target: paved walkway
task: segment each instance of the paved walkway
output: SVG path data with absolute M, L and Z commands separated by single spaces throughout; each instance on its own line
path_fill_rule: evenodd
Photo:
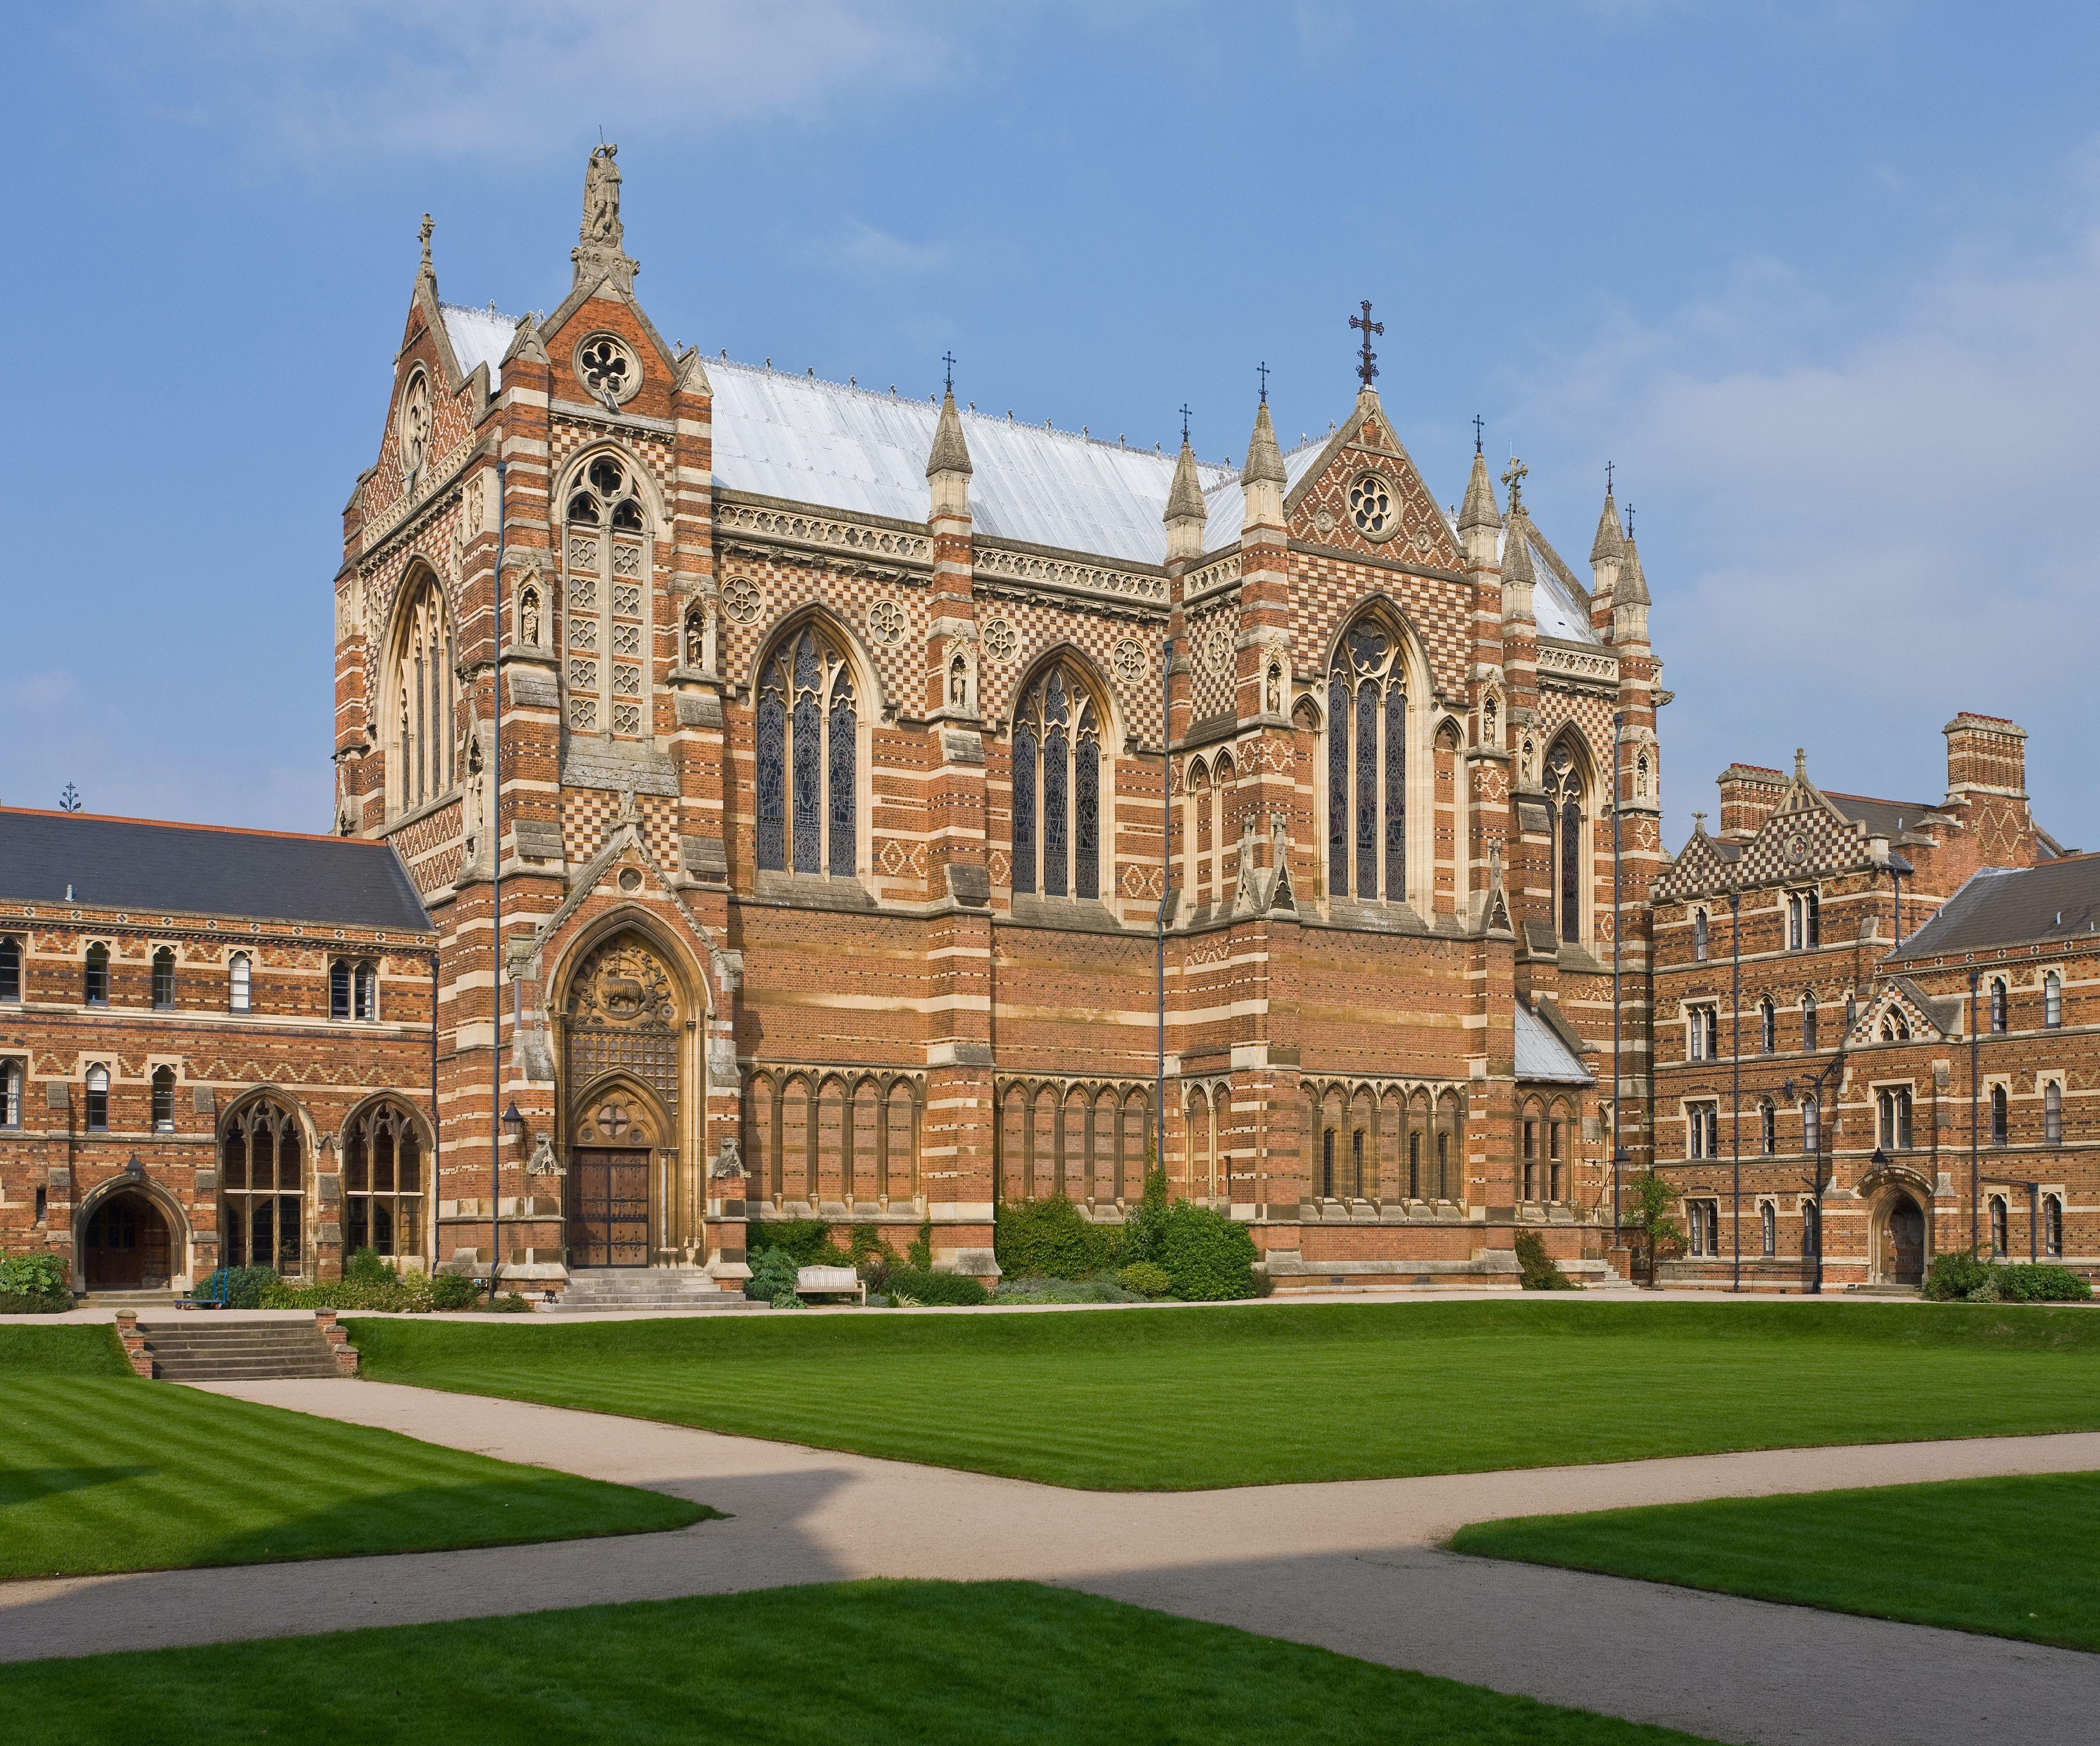
M 2023 1746 L 2089 1746 L 2100 1729 L 2100 1657 L 1577 1573 L 1459 1558 L 1434 1548 L 1464 1522 L 1512 1515 L 1988 1475 L 2100 1468 L 2100 1434 L 1714 1456 L 1547 1470 L 1167 1494 L 1085 1492 L 556 1409 L 368 1382 L 293 1381 L 218 1387 L 244 1398 L 399 1431 L 434 1442 L 686 1496 L 731 1513 L 680 1532 L 530 1546 L 0 1585 L 0 1659 L 24 1659 L 412 1622 L 876 1576 L 1037 1579 L 1512 1692 L 1677 1727 L 1718 1739 L 1795 1746 L 1930 1746 L 2015 1733 Z

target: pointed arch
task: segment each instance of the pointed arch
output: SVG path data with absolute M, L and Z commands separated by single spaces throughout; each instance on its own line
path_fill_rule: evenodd
M 405 573 L 397 593 L 377 706 L 382 715 L 390 817 L 416 810 L 452 792 L 457 780 L 455 723 L 459 695 L 453 624 L 446 591 L 435 570 L 418 559 Z
M 750 685 L 754 717 L 756 862 L 759 871 L 853 879 L 866 868 L 869 730 L 881 703 L 871 663 L 850 633 L 830 612 L 812 606 L 786 619 L 765 642 L 752 666 Z
M 306 1272 L 303 1217 L 307 1165 L 314 1150 L 311 1124 L 295 1100 L 276 1087 L 261 1087 L 232 1104 L 219 1120 L 218 1147 L 223 1265 L 273 1267 L 280 1273 L 296 1276 Z
M 1016 894 L 1096 901 L 1108 892 L 1107 849 L 1114 842 L 1112 761 L 1117 738 L 1110 693 L 1089 659 L 1067 645 L 1041 658 L 1018 689 L 1010 735 L 1012 888 Z
M 655 543 L 669 521 L 654 478 L 644 462 L 616 443 L 599 443 L 571 460 L 554 498 L 561 525 L 562 656 L 561 668 L 565 717 L 570 733 L 595 734 L 607 741 L 647 738 L 653 728 Z
M 1433 875 L 1427 859 L 1433 833 L 1425 827 L 1431 802 L 1428 731 L 1429 667 L 1419 638 L 1404 612 L 1388 597 L 1379 594 L 1361 604 L 1337 631 L 1328 651 L 1324 680 L 1325 743 L 1321 787 L 1327 849 L 1326 893 L 1330 898 L 1393 903 L 1413 901 L 1425 910 Z
M 431 1160 L 427 1124 L 419 1112 L 398 1096 L 382 1093 L 359 1104 L 346 1118 L 338 1136 L 345 1254 L 368 1246 L 384 1256 L 423 1259 L 429 1222 L 426 1216 Z
M 1580 730 L 1571 723 L 1560 730 L 1548 747 L 1541 775 L 1550 819 L 1551 908 L 1557 938 L 1566 944 L 1585 944 L 1589 937 L 1595 892 L 1592 874 L 1592 827 L 1595 801 L 1597 762 Z

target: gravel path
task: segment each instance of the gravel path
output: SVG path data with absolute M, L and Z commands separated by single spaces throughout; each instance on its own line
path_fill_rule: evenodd
M 1798 1746 L 1926 1746 L 2015 1734 L 2023 1746 L 2088 1746 L 2100 1735 L 2100 1656 L 1524 1565 L 1458 1558 L 1435 1548 L 1462 1523 L 1498 1516 L 1952 1478 L 2100 1468 L 2100 1433 L 1699 1457 L 1602 1466 L 1185 1493 L 1092 1493 L 530 1404 L 374 1383 L 290 1381 L 220 1387 L 219 1391 L 531 1463 L 689 1496 L 731 1515 L 676 1533 L 478 1550 L 0 1585 L 0 1659 L 18 1660 L 430 1620 L 873 1576 L 1037 1579 L 1543 1700 L 1675 1726 L 1718 1739 Z

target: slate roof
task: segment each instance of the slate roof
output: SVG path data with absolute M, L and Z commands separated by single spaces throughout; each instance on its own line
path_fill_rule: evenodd
M 2100 941 L 2100 853 L 2069 856 L 2021 869 L 1982 869 L 1974 875 L 1885 961 L 1896 963 L 2008 946 L 2091 937 Z
M 1594 1078 L 1546 1019 L 1532 1012 L 1521 999 L 1515 1003 L 1514 1071 L 1516 1080 L 1586 1085 L 1594 1083 Z
M 1847 820 L 1864 825 L 1868 836 L 1886 836 L 1893 840 L 1908 831 L 1915 831 L 1926 815 L 1940 809 L 1928 802 L 1882 800 L 1820 790 L 1822 794 Z
M 426 932 L 433 926 L 391 844 L 355 839 L 269 832 L 24 809 L 0 808 L 0 899 L 64 904 L 70 885 L 73 902 L 104 907 Z

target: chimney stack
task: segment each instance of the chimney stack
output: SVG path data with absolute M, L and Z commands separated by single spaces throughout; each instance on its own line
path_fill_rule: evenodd
M 1948 743 L 1948 804 L 1954 805 L 1977 792 L 2025 798 L 2024 730 L 2010 721 L 1963 712 L 1943 728 Z

